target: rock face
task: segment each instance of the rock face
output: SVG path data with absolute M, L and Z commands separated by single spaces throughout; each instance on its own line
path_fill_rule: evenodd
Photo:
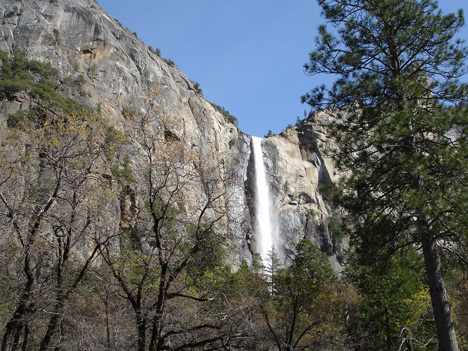
M 229 239 L 236 250 L 232 258 L 233 267 L 238 265 L 241 259 L 250 260 L 256 246 L 252 228 L 253 212 L 249 199 L 253 194 L 252 179 L 251 140 L 201 96 L 192 82 L 171 62 L 160 57 L 132 33 L 103 11 L 95 0 L 0 0 L 0 50 L 12 54 L 16 48 L 27 52 L 28 58 L 50 63 L 59 69 L 60 80 L 72 82 L 79 86 L 78 93 L 64 90 L 63 95 L 70 95 L 79 101 L 97 109 L 118 129 L 125 131 L 132 115 L 136 113 L 144 114 L 153 108 L 157 112 L 152 117 L 156 125 L 164 119 L 170 119 L 172 123 L 167 132 L 204 157 L 236 165 L 237 180 L 227 186 Z M 281 224 L 281 231 L 287 256 L 292 257 L 295 245 L 302 237 L 309 237 L 325 251 L 338 270 L 336 240 L 329 235 L 330 220 L 333 211 L 323 198 L 322 188 L 335 179 L 331 162 L 322 151 L 330 147 L 327 135 L 327 125 L 332 117 L 323 112 L 308 119 L 295 128 L 288 129 L 279 135 L 265 139 L 263 144 L 267 170 L 269 174 Z M 15 102 L 2 102 L 2 119 L 8 113 L 28 108 L 27 101 L 19 95 Z M 138 158 L 132 157 L 128 166 L 132 169 L 138 169 Z
M 55 67 L 59 68 L 62 79 L 82 79 L 83 95 L 75 97 L 91 106 L 99 106 L 104 116 L 120 127 L 125 123 L 125 110 L 130 108 L 136 110 L 146 108 L 146 102 L 152 98 L 159 106 L 159 113 L 163 116 L 177 117 L 182 122 L 180 130 L 174 131 L 179 137 L 200 148 L 208 148 L 220 153 L 228 151 L 239 134 L 235 126 L 227 123 L 222 115 L 197 93 L 191 81 L 177 69 L 173 63 L 165 61 L 154 53 L 130 31 L 121 27 L 117 21 L 111 18 L 92 0 L 72 0 L 50 1 L 46 0 L 26 1 L 19 1 L 2 0 L 3 18 L 1 28 L 0 50 L 12 53 L 14 49 L 20 49 L 26 52 L 29 58 L 49 62 Z
M 333 208 L 326 199 L 327 188 L 338 179 L 330 154 L 334 147 L 333 141 L 329 138 L 327 128 L 334 118 L 331 112 L 322 111 L 314 114 L 303 121 L 296 127 L 287 129 L 280 134 L 267 138 L 264 142 L 266 158 L 266 166 L 270 175 L 272 189 L 280 222 L 282 239 L 285 253 L 287 258 L 292 258 L 294 254 L 294 248 L 298 241 L 304 238 L 308 238 L 328 254 L 330 262 L 336 271 L 341 271 L 341 256 L 347 245 L 339 235 L 337 228 L 332 228 L 338 225 L 336 215 L 338 210 Z

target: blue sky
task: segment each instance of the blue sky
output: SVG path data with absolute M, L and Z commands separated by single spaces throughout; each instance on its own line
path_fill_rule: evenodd
M 172 60 L 189 79 L 200 83 L 205 98 L 225 108 L 238 119 L 240 129 L 247 134 L 263 137 L 269 130 L 278 134 L 290 124 L 295 124 L 298 116 L 302 119 L 309 106 L 300 103 L 300 97 L 316 85 L 329 82 L 331 78 L 320 76 L 309 77 L 304 74 L 302 65 L 308 61 L 308 53 L 313 50 L 317 27 L 323 23 L 316 0 L 129 0 L 98 0 L 101 7 L 133 32 L 148 45 L 161 50 L 161 56 Z M 454 12 L 461 7 L 468 16 L 468 2 L 464 0 L 442 0 L 440 6 L 444 12 Z M 459 38 L 468 39 L 468 29 L 466 25 L 459 34 Z

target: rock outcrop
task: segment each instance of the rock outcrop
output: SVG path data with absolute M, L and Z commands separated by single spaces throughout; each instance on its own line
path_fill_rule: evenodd
M 48 62 L 59 69 L 60 81 L 71 82 L 78 88 L 73 90 L 64 89 L 63 94 L 70 95 L 79 101 L 98 110 L 117 128 L 125 132 L 132 114 L 144 114 L 154 107 L 153 123 L 157 124 L 164 119 L 171 119 L 171 124 L 166 132 L 206 159 L 213 159 L 236 167 L 237 180 L 227 185 L 229 238 L 236 252 L 232 258 L 232 265 L 237 266 L 242 258 L 250 260 L 255 247 L 252 222 L 252 208 L 248 206 L 253 187 L 249 164 L 251 157 L 250 137 L 244 134 L 202 96 L 191 81 L 170 61 L 160 57 L 132 33 L 100 8 L 95 0 L 0 0 L 0 50 L 12 54 L 17 48 L 25 51 L 30 59 Z M 336 178 L 331 161 L 322 152 L 331 147 L 327 132 L 327 125 L 332 117 L 323 111 L 306 120 L 298 126 L 266 139 L 263 144 L 266 158 L 266 166 L 269 173 L 280 220 L 285 251 L 290 258 L 293 254 L 295 245 L 302 237 L 309 237 L 326 252 L 338 271 L 339 265 L 336 257 L 338 242 L 330 234 L 329 229 L 333 211 L 324 198 L 322 190 Z M 16 100 L 2 103 L 2 116 L 29 107 L 26 100 L 19 95 Z M 130 157 L 129 168 L 138 169 L 138 157 Z
M 268 138 L 263 142 L 267 161 L 266 166 L 271 178 L 271 185 L 278 213 L 285 253 L 288 259 L 293 257 L 295 244 L 303 238 L 308 238 L 328 254 L 331 264 L 338 272 L 341 268 L 341 257 L 347 245 L 339 235 L 338 231 L 331 230 L 333 226 L 337 226 L 337 211 L 327 200 L 327 193 L 329 186 L 339 178 L 330 156 L 334 146 L 328 134 L 328 127 L 334 118 L 332 113 L 325 111 L 321 111 L 310 116 L 295 127 L 286 129 L 280 134 Z

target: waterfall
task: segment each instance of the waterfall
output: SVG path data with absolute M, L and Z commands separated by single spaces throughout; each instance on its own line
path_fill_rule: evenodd
M 267 262 L 268 252 L 272 249 L 273 245 L 278 253 L 278 227 L 272 199 L 270 192 L 270 188 L 266 173 L 263 159 L 262 144 L 262 139 L 258 137 L 252 137 L 252 150 L 254 158 L 256 183 L 255 192 L 255 200 L 256 222 L 255 232 L 257 248 L 257 252 L 261 255 L 264 264 Z

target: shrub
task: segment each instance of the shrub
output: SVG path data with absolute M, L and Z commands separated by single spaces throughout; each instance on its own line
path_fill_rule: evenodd
M 203 96 L 203 93 L 199 83 L 197 82 L 192 81 L 193 86 L 195 90 L 199 95 Z
M 122 114 L 123 114 L 125 118 L 132 118 L 136 115 L 136 111 L 132 108 L 125 106 L 122 109 Z
M 176 67 L 175 63 L 170 59 L 168 59 L 164 58 L 164 60 L 163 58 L 164 62 L 170 66 Z
M 58 29 L 54 28 L 53 31 L 53 38 L 54 36 L 53 43 L 56 45 L 61 46 L 61 44 L 60 33 Z
M 211 102 L 210 103 L 214 109 L 219 112 L 224 116 L 226 121 L 230 123 L 235 125 L 237 128 L 238 124 L 238 121 L 236 117 L 230 114 L 230 112 L 223 107 Z

